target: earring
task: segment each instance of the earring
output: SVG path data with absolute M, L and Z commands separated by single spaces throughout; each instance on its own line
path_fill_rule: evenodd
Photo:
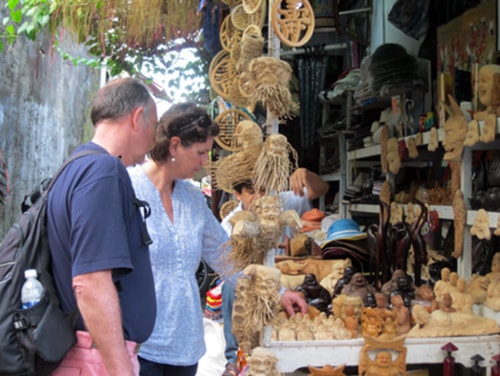
M 175 157 L 172 157 L 171 160 L 171 162 L 175 162 L 176 161 Z

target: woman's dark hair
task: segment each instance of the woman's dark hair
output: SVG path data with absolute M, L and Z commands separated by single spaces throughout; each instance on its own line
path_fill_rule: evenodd
M 154 143 L 149 152 L 150 157 L 155 161 L 163 161 L 167 159 L 169 155 L 169 145 L 172 137 L 179 137 L 183 146 L 188 147 L 195 143 L 203 143 L 210 137 L 216 137 L 219 133 L 219 125 L 213 121 L 204 109 L 193 102 L 185 102 L 171 106 L 161 117 L 156 128 Z

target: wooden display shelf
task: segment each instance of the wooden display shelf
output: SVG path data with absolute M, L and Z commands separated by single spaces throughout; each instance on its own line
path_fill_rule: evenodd
M 368 147 L 347 152 L 347 159 L 351 161 L 365 158 L 374 157 L 380 157 L 381 148 L 380 144 L 376 144 Z M 430 137 L 430 131 L 422 132 L 422 146 L 428 145 Z M 444 136 L 444 132 L 443 128 L 438 128 L 438 138 L 439 142 L 442 142 Z M 404 137 L 399 139 L 407 141 L 410 138 L 414 138 L 415 135 Z
M 349 211 L 353 213 L 360 213 L 377 214 L 381 211 L 379 205 L 375 204 L 348 204 Z M 453 207 L 449 205 L 431 205 L 430 208 L 432 210 L 436 210 L 438 214 L 440 220 L 453 220 L 454 218 Z M 500 214 L 499 212 L 488 212 L 489 224 L 491 229 L 495 229 L 497 227 Z M 468 226 L 472 226 L 477 215 L 477 210 L 470 210 L 470 208 L 467 212 L 467 218 L 466 223 Z M 402 204 L 405 211 L 407 210 L 406 205 Z
M 309 365 L 320 367 L 328 364 L 336 366 L 344 363 L 348 366 L 355 366 L 359 365 L 360 353 L 365 341 L 361 338 L 356 339 L 324 341 L 292 341 L 288 342 L 278 341 L 273 341 L 264 346 L 270 349 L 278 358 L 278 366 L 281 372 L 292 372 Z M 451 341 L 459 348 L 453 354 L 456 363 L 469 367 L 475 364 L 470 358 L 479 353 L 485 360 L 479 365 L 489 368 L 496 364 L 491 357 L 500 353 L 500 335 L 488 335 L 486 336 L 440 337 L 430 338 L 409 338 L 404 342 L 407 349 L 406 364 L 441 364 L 447 353 L 440 348 Z

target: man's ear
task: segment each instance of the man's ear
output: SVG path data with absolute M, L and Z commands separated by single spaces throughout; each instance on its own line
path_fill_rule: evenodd
M 144 110 L 142 106 L 139 106 L 132 111 L 131 116 L 132 126 L 135 130 L 136 129 L 138 128 L 141 121 L 141 118 L 143 118 L 143 112 Z M 145 121 L 145 119 L 142 119 L 142 121 Z

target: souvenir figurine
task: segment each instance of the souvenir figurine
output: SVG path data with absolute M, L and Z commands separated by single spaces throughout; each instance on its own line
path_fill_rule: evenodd
M 251 376 L 280 376 L 281 374 L 278 368 L 278 359 L 274 353 L 270 350 L 263 347 L 255 347 L 252 351 L 250 356 L 247 361 L 248 365 L 248 370 L 246 375 Z
M 472 367 L 471 368 L 471 375 L 474 376 L 481 376 L 482 374 L 482 369 L 479 363 L 485 359 L 481 356 L 482 355 L 476 354 L 475 355 L 471 357 L 471 359 L 474 363 Z
M 303 294 L 307 304 L 311 305 L 317 309 L 322 312 L 328 312 L 328 307 L 331 302 L 331 297 L 329 292 L 322 286 L 318 282 L 314 274 L 310 273 L 304 277 L 303 283 L 298 286 L 295 290 Z
M 446 357 L 444 358 L 443 365 L 443 376 L 455 376 L 455 358 L 451 355 L 453 351 L 457 351 L 459 349 L 452 343 L 450 342 L 445 345 L 441 347 L 441 350 L 446 351 L 447 353 Z
M 444 137 L 442 143 L 445 153 L 442 160 L 451 161 L 461 161 L 467 130 L 467 121 L 460 108 L 453 97 L 449 94 L 449 98 L 451 105 L 451 109 L 447 106 L 446 108 L 450 115 L 444 125 Z
M 351 296 L 359 296 L 363 302 L 366 298 L 366 295 L 371 292 L 372 294 L 376 291 L 374 287 L 370 285 L 363 274 L 363 273 L 358 272 L 353 274 L 351 281 L 345 286 L 341 289 L 341 294 Z
M 491 368 L 491 376 L 500 376 L 500 354 L 498 354 L 492 357 L 496 364 Z
M 398 337 L 391 341 L 381 341 L 376 338 L 365 336 L 365 344 L 361 351 L 359 365 L 359 375 L 370 376 L 402 376 L 406 375 L 406 357 L 407 349 L 403 344 L 405 339 L 404 336 Z M 392 352 L 397 352 L 397 357 L 393 361 Z M 371 356 L 370 353 L 376 353 Z

